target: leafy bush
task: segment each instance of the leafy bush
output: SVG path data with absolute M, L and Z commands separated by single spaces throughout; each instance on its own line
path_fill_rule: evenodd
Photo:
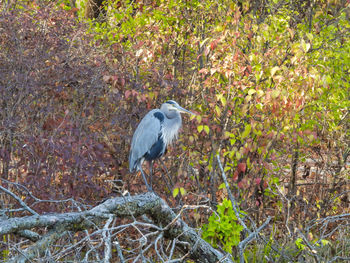
M 219 245 L 222 246 L 225 251 L 230 253 L 232 252 L 232 248 L 238 245 L 240 241 L 240 237 L 243 227 L 237 223 L 237 218 L 233 210 L 231 200 L 224 199 L 221 204 L 218 205 L 216 213 L 214 213 L 210 216 L 208 220 L 208 224 L 203 225 L 203 238 L 210 243 L 215 247 Z

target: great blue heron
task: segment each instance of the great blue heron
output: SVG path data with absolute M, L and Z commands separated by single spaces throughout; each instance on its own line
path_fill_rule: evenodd
M 182 124 L 181 113 L 195 114 L 183 108 L 176 102 L 172 100 L 169 100 L 161 105 L 160 109 L 154 109 L 147 113 L 141 121 L 135 131 L 132 140 L 129 158 L 129 166 L 130 172 L 134 172 L 136 170 L 140 170 L 148 190 L 152 192 L 152 161 L 162 156 L 166 151 L 167 146 L 175 139 L 177 138 L 178 132 Z M 150 164 L 150 182 L 151 188 L 148 184 L 144 173 L 142 169 L 142 164 L 146 159 Z

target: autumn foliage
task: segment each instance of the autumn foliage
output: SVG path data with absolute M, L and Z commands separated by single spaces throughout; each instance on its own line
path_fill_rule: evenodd
M 168 99 L 175 99 L 182 106 L 198 114 L 195 118 L 184 116 L 182 132 L 176 144 L 169 148 L 164 160 L 155 164 L 154 191 L 174 207 L 180 204 L 205 204 L 224 213 L 221 204 L 229 205 L 216 158 L 218 153 L 240 209 L 259 225 L 270 215 L 274 221 L 265 234 L 276 249 L 260 250 L 270 257 L 276 257 L 284 245 L 290 247 L 289 257 L 296 261 L 307 247 L 297 234 L 302 232 L 311 244 L 322 246 L 325 258 L 350 256 L 340 247 L 349 247 L 349 226 L 335 220 L 323 228 L 313 222 L 323 218 L 349 213 L 349 101 L 350 44 L 349 3 L 345 1 L 317 1 L 317 6 L 309 5 L 309 1 L 239 1 L 237 5 L 230 1 L 174 1 L 106 1 L 105 20 L 89 20 L 84 18 L 84 5 L 73 7 L 66 1 L 61 2 L 29 1 L 1 7 L 0 22 L 0 151 L 1 185 L 20 192 L 25 202 L 41 212 L 64 211 L 70 208 L 51 202 L 38 202 L 33 196 L 45 200 L 61 200 L 71 198 L 88 206 L 126 190 L 133 194 L 146 190 L 140 175 L 128 173 L 128 158 L 131 136 L 141 118 L 149 111 Z M 188 223 L 199 228 L 208 223 L 211 211 L 192 210 L 186 216 Z M 212 238 L 211 243 L 235 254 L 235 248 L 220 240 Z M 1 196 L 1 208 L 15 208 L 8 197 Z M 250 259 L 260 257 L 253 248 L 246 253 Z M 30 194 L 13 185 L 9 181 L 24 186 Z M 325 242 L 334 242 L 329 255 Z M 312 252 L 305 252 L 313 259 Z

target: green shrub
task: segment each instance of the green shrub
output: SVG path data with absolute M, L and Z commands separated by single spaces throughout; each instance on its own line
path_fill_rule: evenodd
M 203 237 L 206 241 L 210 243 L 215 247 L 216 247 L 220 244 L 226 252 L 231 252 L 233 247 L 238 245 L 240 241 L 240 234 L 244 227 L 237 223 L 237 218 L 233 210 L 231 200 L 224 199 L 222 203 L 219 205 L 216 213 L 214 213 L 210 216 L 207 224 L 203 226 Z

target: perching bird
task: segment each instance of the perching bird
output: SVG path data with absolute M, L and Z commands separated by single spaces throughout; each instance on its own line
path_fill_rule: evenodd
M 135 131 L 132 140 L 129 158 L 129 166 L 130 172 L 134 172 L 136 170 L 140 170 L 148 190 L 152 192 L 152 188 L 148 184 L 145 175 L 142 169 L 142 164 L 144 160 L 148 161 L 150 164 L 150 183 L 152 187 L 152 161 L 160 157 L 165 154 L 168 145 L 171 144 L 174 139 L 176 139 L 180 128 L 182 124 L 181 113 L 195 114 L 183 108 L 176 102 L 172 100 L 169 100 L 161 105 L 161 109 L 154 109 L 147 113 L 141 121 Z

